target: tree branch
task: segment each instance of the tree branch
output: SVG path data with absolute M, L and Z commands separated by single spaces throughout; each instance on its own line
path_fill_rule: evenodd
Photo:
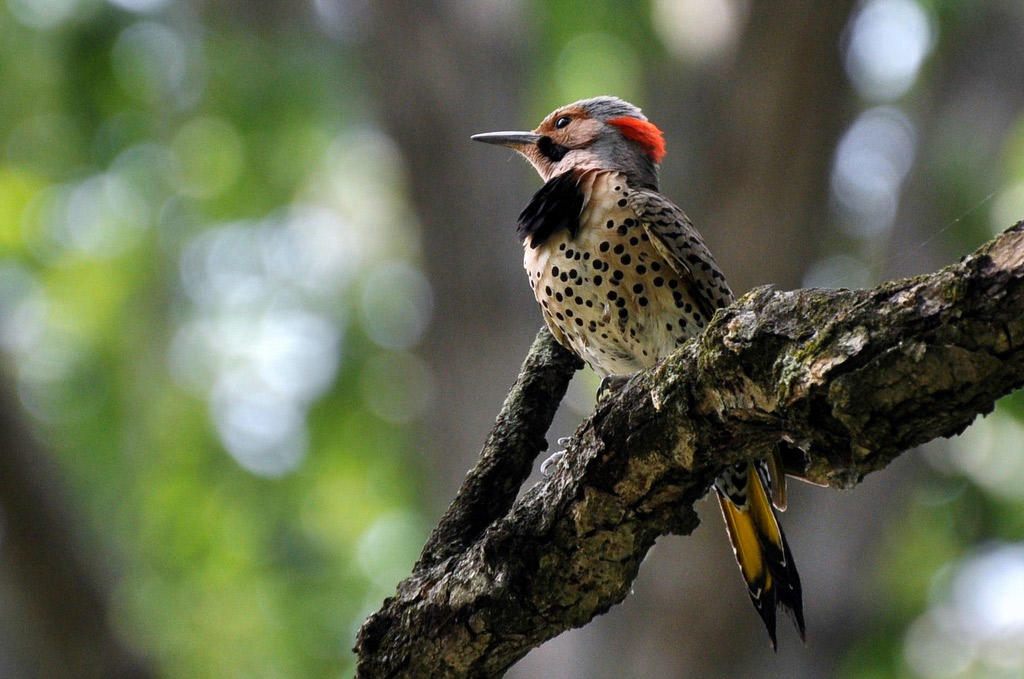
M 698 522 L 693 506 L 727 465 L 785 446 L 788 469 L 819 483 L 847 489 L 912 446 L 961 432 L 977 414 L 989 412 L 997 398 L 1024 384 L 1024 225 L 1023 221 L 971 255 L 939 272 L 860 291 L 812 289 L 782 292 L 760 287 L 717 314 L 705 333 L 656 366 L 638 374 L 579 427 L 557 472 L 531 489 L 480 534 L 456 531 L 455 550 L 431 545 L 415 571 L 362 627 L 357 643 L 359 677 L 498 677 L 533 647 L 571 627 L 581 626 L 625 597 L 647 551 L 659 535 L 691 533 Z M 541 359 L 535 369 L 553 376 L 560 368 Z M 503 435 L 494 432 L 488 446 L 498 451 Z M 520 381 L 537 378 L 528 367 Z

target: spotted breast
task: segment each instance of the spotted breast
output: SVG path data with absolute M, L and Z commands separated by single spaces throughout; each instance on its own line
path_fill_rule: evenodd
M 669 264 L 653 240 L 648 226 L 634 210 L 630 187 L 618 172 L 591 170 L 574 177 L 561 191 L 575 191 L 575 204 L 579 205 L 577 228 L 560 228 L 542 239 L 526 238 L 524 264 L 546 323 L 558 340 L 576 353 L 600 375 L 627 375 L 654 364 L 702 328 L 707 320 L 695 300 L 688 280 Z M 545 205 L 536 207 L 551 214 L 557 204 L 554 196 L 541 197 Z M 529 206 L 522 217 L 529 217 Z

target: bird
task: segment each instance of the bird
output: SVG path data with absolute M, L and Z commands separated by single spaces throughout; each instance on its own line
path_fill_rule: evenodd
M 733 302 L 733 294 L 711 251 L 686 214 L 659 191 L 659 170 L 666 151 L 664 135 L 637 106 L 613 96 L 598 96 L 564 105 L 551 112 L 533 131 L 502 131 L 472 135 L 472 140 L 512 148 L 535 168 L 544 183 L 518 216 L 517 232 L 524 249 L 524 267 L 545 323 L 555 338 L 602 377 L 599 399 L 638 371 L 652 366 L 704 330 L 716 310 Z M 767 629 L 772 648 L 776 650 L 776 609 L 790 615 L 802 639 L 806 639 L 800 578 L 773 505 L 785 509 L 785 478 L 776 457 L 740 463 L 730 467 L 713 483 L 738 566 L 750 598 Z

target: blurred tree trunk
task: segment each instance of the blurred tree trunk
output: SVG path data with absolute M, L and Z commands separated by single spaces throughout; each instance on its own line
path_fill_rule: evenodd
M 852 109 L 851 92 L 841 65 L 840 36 L 855 1 L 851 0 L 824 3 L 813 0 L 763 1 L 752 2 L 735 58 L 696 83 L 674 72 L 680 67 L 666 64 L 658 72 L 658 86 L 650 88 L 652 106 L 670 126 L 679 117 L 671 114 L 683 102 L 691 102 L 697 109 L 689 120 L 700 133 L 694 143 L 696 158 L 695 176 L 681 178 L 675 166 L 666 167 L 665 183 L 692 197 L 686 203 L 696 224 L 703 230 L 734 288 L 740 292 L 767 281 L 785 288 L 798 286 L 805 266 L 816 253 L 817 238 L 827 221 L 829 164 L 838 138 Z M 694 130 L 677 130 L 680 139 Z
M 6 676 L 47 679 L 140 679 L 153 676 L 145 661 L 128 648 L 116 635 L 109 621 L 109 574 L 100 571 L 85 552 L 85 543 L 63 494 L 59 474 L 50 464 L 47 455 L 28 429 L 12 385 L 4 381 L 0 383 L 0 578 L 5 586 L 2 620 L 5 648 L 0 655 L 0 673 Z
M 520 266 L 521 251 L 508 215 L 516 215 L 527 189 L 519 186 L 503 159 L 469 140 L 471 134 L 516 123 L 525 75 L 522 56 L 524 36 L 518 3 L 488 4 L 480 9 L 470 2 L 384 0 L 367 4 L 370 15 L 364 42 L 365 68 L 380 105 L 379 117 L 404 153 L 413 199 L 421 221 L 425 263 L 435 294 L 433 322 L 422 352 L 434 368 L 445 407 L 432 410 L 427 430 L 440 454 L 432 456 L 442 468 L 430 467 L 442 497 L 434 499 L 436 512 L 446 505 L 484 437 L 539 324 Z M 495 174 L 473 173 L 469 157 L 487 152 Z

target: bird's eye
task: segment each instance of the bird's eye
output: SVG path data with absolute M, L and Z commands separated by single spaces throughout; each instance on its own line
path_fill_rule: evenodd
M 560 129 L 568 126 L 571 121 L 572 120 L 570 116 L 561 116 L 556 120 L 554 124 L 555 128 Z

